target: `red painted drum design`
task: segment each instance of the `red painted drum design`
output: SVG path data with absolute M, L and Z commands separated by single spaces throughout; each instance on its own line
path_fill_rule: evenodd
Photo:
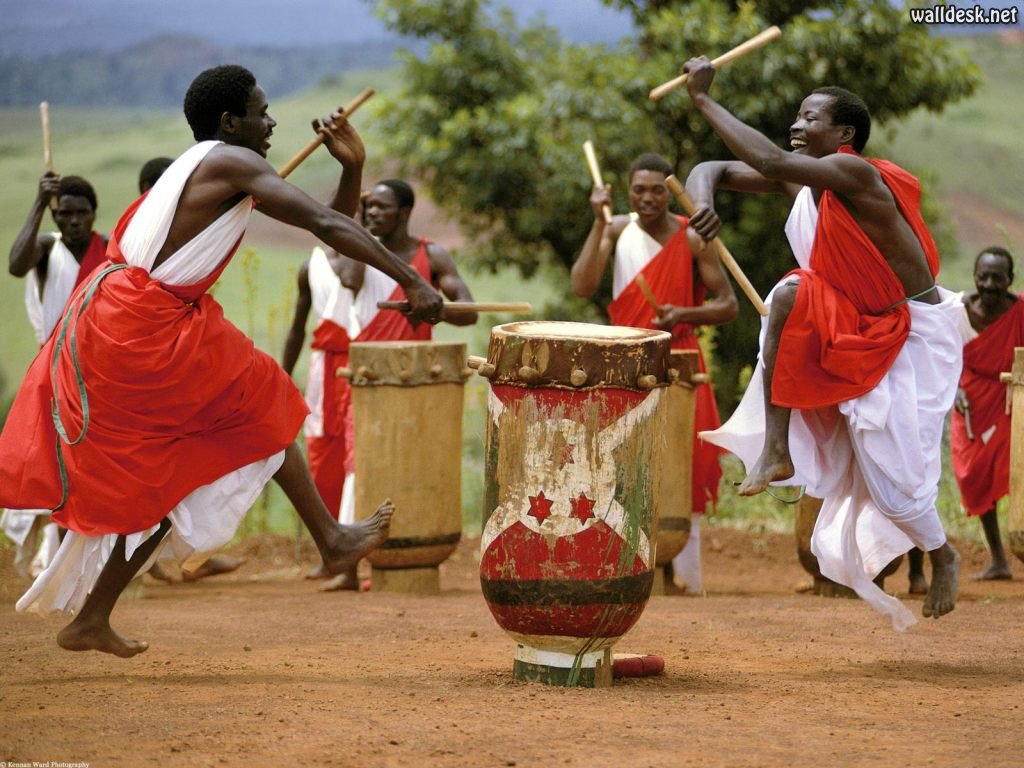
M 486 464 L 485 526 L 482 539 L 481 580 L 484 596 L 498 624 L 516 641 L 515 677 L 563 685 L 610 685 L 612 645 L 638 620 L 650 594 L 654 563 L 653 479 L 651 470 L 658 444 L 660 407 L 668 380 L 669 334 L 658 331 L 562 322 L 516 322 L 493 328 L 486 361 L 477 370 L 491 381 Z
M 351 378 L 355 439 L 355 518 L 366 519 L 386 497 L 392 500 L 396 508 L 388 540 L 367 557 L 373 568 L 373 590 L 436 594 L 439 590 L 438 567 L 455 549 L 460 539 L 462 523 L 461 498 L 462 422 L 464 381 L 472 372 L 467 369 L 465 343 L 403 341 L 352 343 L 348 373 Z

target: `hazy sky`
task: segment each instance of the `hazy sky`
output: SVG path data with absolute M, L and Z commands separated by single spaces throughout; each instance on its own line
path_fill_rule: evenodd
M 0 0 L 0 51 L 8 53 L 46 53 L 69 48 L 117 49 L 159 34 L 178 33 L 200 35 L 220 43 L 236 45 L 266 44 L 287 46 L 385 38 L 389 33 L 373 14 L 372 4 L 358 0 Z M 599 0 L 516 0 L 504 4 L 514 7 L 522 20 L 543 12 L 547 21 L 573 40 L 607 41 L 619 38 L 629 30 L 629 15 L 606 8 Z

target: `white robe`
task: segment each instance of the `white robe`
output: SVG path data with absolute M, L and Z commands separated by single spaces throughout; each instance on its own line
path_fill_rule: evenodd
M 193 145 L 168 168 L 140 206 L 119 243 L 127 264 L 151 270 L 151 276 L 169 285 L 181 286 L 197 283 L 210 276 L 246 229 L 251 211 L 251 198 L 245 198 L 153 270 L 152 266 L 168 234 L 184 186 L 202 159 L 220 142 L 208 141 Z M 208 557 L 230 541 L 246 512 L 284 461 L 284 451 L 247 465 L 193 491 L 167 513 L 172 529 L 140 572 L 148 569 L 162 550 L 190 571 L 199 567 Z M 17 611 L 78 613 L 116 544 L 117 534 L 91 537 L 68 531 L 51 565 L 41 574 L 17 603 Z M 126 536 L 125 558 L 129 558 L 159 528 L 155 527 Z
M 935 506 L 941 469 L 941 439 L 945 417 L 954 399 L 962 363 L 961 342 L 956 327 L 961 305 L 957 295 L 940 288 L 941 303 L 933 305 L 910 301 L 911 331 L 895 362 L 876 387 L 864 395 L 821 411 L 792 411 L 789 435 L 790 452 L 797 471 L 793 477 L 775 485 L 805 485 L 808 494 L 824 499 L 810 543 L 823 576 L 854 589 L 868 603 L 891 619 L 893 628 L 901 631 L 917 621 L 900 601 L 879 589 L 872 581 L 885 566 L 914 546 L 929 552 L 947 541 Z M 734 415 L 718 430 L 700 433 L 705 439 L 738 455 L 748 469 L 758 460 L 764 443 L 763 362 L 759 365 Z M 785 229 L 799 264 L 807 266 L 817 217 L 809 189 L 802 190 Z M 761 349 L 768 320 L 762 317 Z M 766 302 L 770 309 L 774 288 Z
M 308 265 L 308 280 L 311 296 L 311 309 L 318 323 L 330 320 L 345 330 L 351 340 L 355 339 L 361 329 L 354 310 L 355 296 L 351 290 L 344 286 L 329 262 L 325 251 L 318 246 L 313 249 Z M 310 412 L 304 424 L 305 437 L 320 437 L 324 435 L 323 420 L 324 354 L 322 350 L 311 349 L 305 396 Z

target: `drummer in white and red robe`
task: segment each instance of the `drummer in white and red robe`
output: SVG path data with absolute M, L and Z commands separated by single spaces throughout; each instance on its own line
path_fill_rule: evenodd
M 634 160 L 629 169 L 629 195 L 632 214 L 614 216 L 607 225 L 601 209 L 612 204 L 611 187 L 594 187 L 590 200 L 594 215 L 593 227 L 570 274 L 574 293 L 587 299 L 596 292 L 613 252 L 612 302 L 607 309 L 614 325 L 666 330 L 673 334 L 672 349 L 697 350 L 702 371 L 707 371 L 695 334 L 697 326 L 725 324 L 733 320 L 739 311 L 735 294 L 712 248 L 701 248 L 701 240 L 688 227 L 688 218 L 669 213 L 670 194 L 664 180 L 673 173 L 670 164 L 660 155 L 646 152 Z M 721 473 L 719 462 L 720 449 L 701 440 L 696 433 L 721 425 L 711 384 L 701 384 L 696 387 L 695 439 L 692 472 L 692 531 L 686 549 L 675 559 L 676 581 L 692 591 L 701 591 L 699 522 L 709 503 L 716 504 Z M 651 307 L 636 280 L 642 274 L 658 303 L 657 312 Z
M 25 308 L 39 346 L 46 342 L 57 323 L 72 292 L 92 270 L 105 260 L 107 238 L 93 230 L 97 207 L 97 198 L 91 183 L 79 176 L 60 176 L 49 171 L 40 178 L 36 199 L 9 253 L 9 270 L 12 275 L 25 278 Z M 15 565 L 23 575 L 38 575 L 49 563 L 59 544 L 57 526 L 49 521 L 49 509 L 0 511 L 0 527 L 17 546 Z M 58 205 L 51 213 L 59 231 L 40 232 L 43 217 L 53 197 Z
M 354 519 L 354 466 L 355 446 L 350 387 L 347 381 L 332 375 L 337 368 L 347 364 L 349 342 L 428 341 L 432 336 L 432 326 L 424 323 L 414 324 L 401 312 L 377 309 L 379 301 L 403 301 L 406 297 L 400 286 L 388 275 L 330 251 L 326 256 L 332 267 L 331 275 L 321 269 L 319 276 L 321 290 L 339 293 L 339 298 L 324 304 L 333 311 L 331 319 L 322 319 L 314 333 L 313 350 L 318 348 L 318 338 L 340 340 L 344 329 L 344 343 L 331 343 L 332 357 L 321 373 L 314 371 L 315 358 L 311 357 L 310 382 L 306 397 L 311 409 L 306 432 L 310 467 L 321 493 L 333 511 L 335 499 L 340 499 L 339 521 L 350 524 Z M 388 249 L 452 301 L 473 301 L 472 294 L 459 273 L 452 255 L 447 249 L 427 239 L 410 234 L 409 222 L 415 203 L 415 194 L 407 182 L 397 179 L 379 181 L 363 199 L 362 220 L 367 229 Z M 359 585 L 354 570 L 326 582 L 322 590 L 357 589 Z M 443 321 L 458 325 L 470 325 L 476 322 L 476 313 L 443 314 Z M 344 294 L 356 295 L 350 316 L 344 313 Z M 313 378 L 322 375 L 322 392 L 318 393 Z M 316 424 L 318 394 L 322 395 L 320 405 L 321 423 Z M 308 283 L 312 290 L 314 278 L 311 261 Z M 295 323 L 302 308 L 297 306 Z

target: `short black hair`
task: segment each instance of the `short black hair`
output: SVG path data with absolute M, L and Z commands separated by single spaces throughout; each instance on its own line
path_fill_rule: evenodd
M 71 175 L 61 177 L 58 190 L 58 198 L 66 195 L 82 197 L 86 198 L 90 204 L 94 213 L 97 209 L 97 198 L 92 185 L 83 177 Z
M 388 187 L 395 195 L 399 208 L 413 208 L 415 201 L 415 196 L 413 190 L 409 184 L 403 180 L 397 179 L 386 179 L 378 183 L 378 185 Z
M 814 90 L 811 94 L 822 94 L 831 97 L 829 111 L 834 125 L 847 125 L 854 128 L 855 132 L 852 144 L 854 150 L 859 153 L 863 151 L 869 138 L 871 129 L 871 117 L 867 106 L 861 98 L 849 90 L 836 86 L 826 86 Z
M 146 162 L 142 167 L 139 174 L 138 181 L 139 190 L 140 194 L 153 186 L 167 168 L 173 163 L 173 159 L 166 157 L 156 157 Z
M 1014 272 L 1014 261 L 1010 252 L 1006 248 L 995 245 L 984 248 L 980 251 L 976 257 L 974 264 L 975 271 L 977 270 L 978 264 L 983 256 L 991 254 L 1005 259 L 1008 266 L 1008 276 L 1012 281 Z
M 635 173 L 642 170 L 658 172 L 662 173 L 667 177 L 673 173 L 672 167 L 664 157 L 656 153 L 643 153 L 633 160 L 629 168 L 628 179 L 631 180 Z
M 196 140 L 201 141 L 213 138 L 219 129 L 221 115 L 225 112 L 241 117 L 246 114 L 247 102 L 256 83 L 254 75 L 244 67 L 236 65 L 222 65 L 202 71 L 192 82 L 185 96 L 183 108 L 186 118 Z

